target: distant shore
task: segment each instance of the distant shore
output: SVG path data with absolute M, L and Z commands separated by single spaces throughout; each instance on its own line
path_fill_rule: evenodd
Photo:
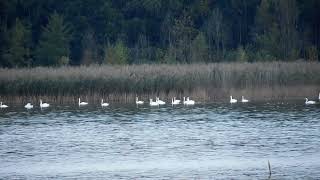
M 135 95 L 146 101 L 157 96 L 168 101 L 173 97 L 181 98 L 188 95 L 197 101 L 205 102 L 222 101 L 228 101 L 229 96 L 232 95 L 239 99 L 242 95 L 256 101 L 271 100 L 275 100 L 279 99 L 284 100 L 302 99 L 306 97 L 313 99 L 317 98 L 320 88 L 320 63 L 292 62 L 288 63 L 280 62 L 271 62 L 267 63 L 220 63 L 202 64 L 152 65 L 100 66 L 61 67 L 57 68 L 47 68 L 45 67 L 17 69 L 0 69 L 0 95 L 1 101 L 19 102 L 36 101 L 40 98 L 50 101 L 64 103 L 76 102 L 78 97 L 94 102 L 98 102 L 103 98 L 109 102 L 134 102 Z

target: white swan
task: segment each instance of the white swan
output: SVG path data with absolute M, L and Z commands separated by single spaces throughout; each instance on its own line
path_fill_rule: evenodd
M 33 107 L 33 105 L 31 103 L 27 103 L 24 107 L 27 109 L 32 109 Z
M 144 104 L 144 101 L 140 101 L 139 102 L 138 97 L 136 97 L 136 102 L 137 106 L 139 104 Z
M 43 103 L 41 99 L 40 100 L 40 106 L 41 108 L 45 108 L 51 106 L 47 103 Z
M 0 108 L 6 108 L 9 107 L 1 102 L 0 104 Z
M 78 102 L 79 106 L 88 105 L 88 102 L 81 102 L 80 98 L 79 97 Z
M 309 101 L 308 98 L 305 98 L 306 102 L 305 100 L 305 104 L 308 104 L 306 105 L 311 104 L 316 104 L 316 102 L 314 101 Z
M 176 105 L 180 104 L 180 100 L 176 100 L 175 98 L 176 97 L 172 98 L 171 103 L 172 105 Z
M 175 96 L 174 98 L 174 102 L 175 102 L 179 104 L 180 104 L 181 100 L 177 100 Z
M 183 104 L 188 105 L 194 105 L 195 103 L 195 101 L 194 100 L 190 100 L 189 97 L 185 98 L 184 96 L 183 99 Z
M 241 102 L 245 103 L 250 101 L 246 99 L 245 99 L 243 95 L 242 98 Z
M 109 103 L 105 103 L 104 104 L 103 99 L 101 99 L 101 106 L 104 107 L 109 106 Z
M 237 99 L 233 99 L 232 95 L 231 97 L 230 95 L 230 103 L 237 103 Z
M 155 103 L 151 98 L 150 100 L 150 104 L 149 102 L 150 106 L 158 106 L 159 105 L 157 101 Z
M 187 104 L 190 105 L 194 105 L 195 103 L 195 101 L 194 100 L 190 100 L 189 96 L 188 98 L 187 96 Z
M 160 105 L 162 105 L 167 104 L 165 102 L 161 100 L 157 97 L 156 96 L 156 102 Z
M 186 99 L 187 98 L 183 97 L 183 104 L 186 104 Z

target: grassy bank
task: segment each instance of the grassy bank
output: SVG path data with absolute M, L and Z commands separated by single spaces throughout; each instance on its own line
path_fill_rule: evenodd
M 35 99 L 40 97 L 62 102 L 67 101 L 69 102 L 74 101 L 79 97 L 89 100 L 95 101 L 99 101 L 102 97 L 110 101 L 119 101 L 123 102 L 132 101 L 136 95 L 145 98 L 153 97 L 157 95 L 165 99 L 174 96 L 180 97 L 185 96 L 191 96 L 195 99 L 201 101 L 210 101 L 228 98 L 229 94 L 237 96 L 244 95 L 255 99 L 276 98 L 297 98 L 314 95 L 320 90 L 320 63 L 314 63 L 296 62 L 290 63 L 224 63 L 204 64 L 182 65 L 142 65 L 120 66 L 93 66 L 50 68 L 46 68 L 42 67 L 29 69 L 0 69 L 0 93 L 1 99 L 16 101 Z

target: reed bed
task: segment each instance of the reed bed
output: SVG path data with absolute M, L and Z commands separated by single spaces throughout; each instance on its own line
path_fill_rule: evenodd
M 320 88 L 320 64 L 315 62 L 310 63 L 304 62 L 271 62 L 267 63 L 224 63 L 169 65 L 135 65 L 115 66 L 105 65 L 101 66 L 97 65 L 74 67 L 65 67 L 53 68 L 43 67 L 19 69 L 0 69 L 0 98 L 14 100 L 37 99 L 40 97 L 62 102 L 67 101 L 75 101 L 79 97 L 89 100 L 95 101 L 99 101 L 102 97 L 110 101 L 119 101 L 121 102 L 132 101 L 136 95 L 145 98 L 159 96 L 165 99 L 174 96 L 180 97 L 185 96 L 192 96 L 195 100 L 207 101 L 228 98 L 229 94 L 239 95 L 237 96 L 245 95 L 251 97 L 270 98 L 299 97 L 316 93 Z

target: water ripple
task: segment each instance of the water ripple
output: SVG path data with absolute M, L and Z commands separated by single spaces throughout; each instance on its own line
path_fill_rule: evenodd
M 217 103 L 192 106 L 167 106 L 159 107 L 114 105 L 103 109 L 97 106 L 79 107 L 68 106 L 60 107 L 53 107 L 45 110 L 35 109 L 27 111 L 19 108 L 0 111 L 0 179 L 41 179 L 52 178 L 63 179 L 67 178 L 86 179 L 208 179 L 216 178 L 226 179 L 264 179 L 268 177 L 267 163 L 268 159 L 272 164 L 275 179 L 281 179 L 294 178 L 303 179 L 307 178 L 316 179 L 320 178 L 320 144 L 320 133 L 319 106 L 306 106 L 302 103 L 289 103 L 227 104 Z

